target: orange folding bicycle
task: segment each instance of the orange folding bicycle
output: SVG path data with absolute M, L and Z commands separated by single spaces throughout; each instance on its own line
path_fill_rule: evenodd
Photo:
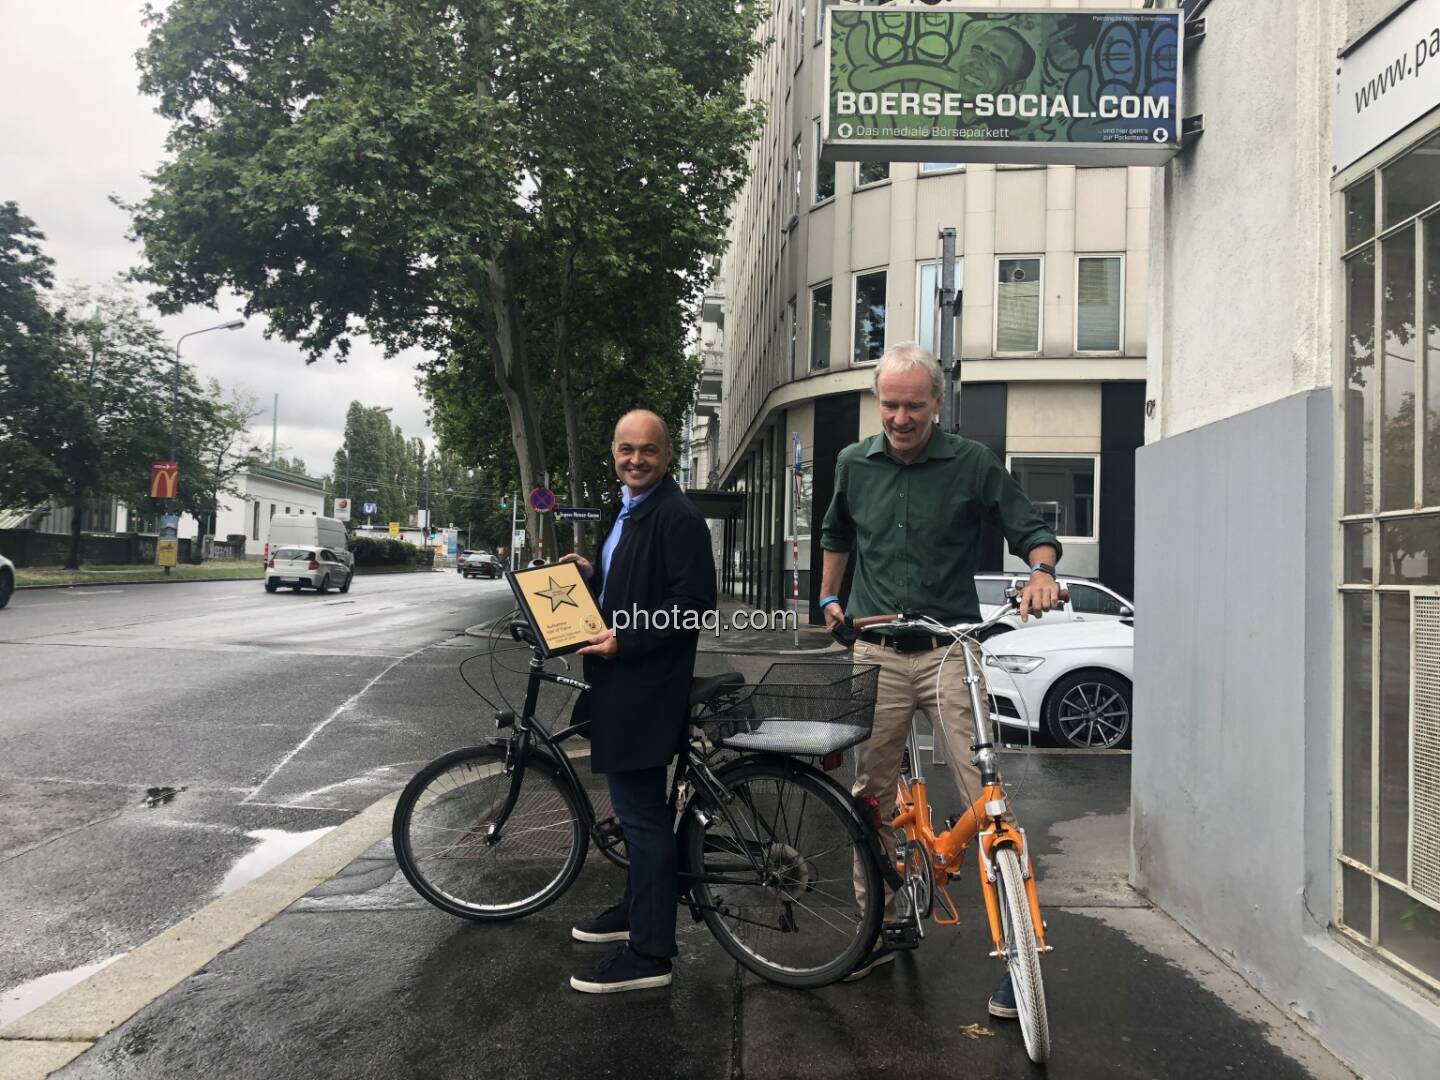
M 978 839 L 978 878 L 994 949 L 990 955 L 1003 961 L 1010 974 L 1027 1055 L 1038 1064 L 1049 1057 L 1050 1039 L 1040 960 L 1048 948 L 1024 830 L 1014 822 L 999 772 L 992 727 L 984 724 L 990 713 L 981 695 L 979 670 L 967 642 L 975 641 L 1017 608 L 1017 590 L 1007 593 L 1008 604 L 982 623 L 947 626 L 925 616 L 902 614 L 846 620 L 855 630 L 887 628 L 919 630 L 951 638 L 960 648 L 966 668 L 965 680 L 975 721 L 974 763 L 980 771 L 982 791 L 966 812 L 949 818 L 943 832 L 935 832 L 912 719 L 897 792 L 895 815 L 886 824 L 896 832 L 896 869 L 905 882 L 896 895 L 897 922 L 885 928 L 887 943 L 899 947 L 915 947 L 924 936 L 923 920 L 930 918 L 938 925 L 957 925 L 961 915 L 945 887 L 960 871 L 966 850 Z

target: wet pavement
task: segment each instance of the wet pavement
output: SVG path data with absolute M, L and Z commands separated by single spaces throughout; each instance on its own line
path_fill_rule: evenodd
M 571 941 L 569 926 L 619 898 L 620 873 L 593 853 L 576 885 L 554 905 L 523 921 L 494 925 L 469 924 L 428 907 L 397 873 L 388 840 L 379 842 L 344 870 L 105 1037 L 56 1076 L 69 1078 L 240 1077 L 555 1077 L 696 1078 L 700 1080 L 907 1077 L 1179 1078 L 1349 1076 L 1320 1048 L 1124 885 L 1129 756 L 1051 753 L 1009 758 L 1006 770 L 1024 783 L 1016 805 L 1034 845 L 1052 945 L 1044 969 L 1054 1048 L 1047 1070 L 1029 1064 L 1016 1025 L 989 1019 L 984 1006 L 997 975 L 973 880 L 964 876 L 951 887 L 964 915 L 960 928 L 931 927 L 922 947 L 859 982 L 806 992 L 777 988 L 737 969 L 700 924 L 681 914 L 681 951 L 671 989 L 601 997 L 576 994 L 566 981 L 606 948 Z M 955 801 L 945 777 L 932 770 L 931 787 L 940 811 Z

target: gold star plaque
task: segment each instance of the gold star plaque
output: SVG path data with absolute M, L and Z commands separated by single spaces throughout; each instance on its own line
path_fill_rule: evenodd
M 507 575 L 524 617 L 534 630 L 546 656 L 560 655 L 580 648 L 605 628 L 600 612 L 576 564 L 567 562 L 513 571 Z

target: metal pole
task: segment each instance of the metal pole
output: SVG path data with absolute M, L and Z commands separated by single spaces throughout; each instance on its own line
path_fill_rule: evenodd
M 273 396 L 272 413 L 272 429 L 271 464 L 274 465 L 276 460 L 278 421 L 278 392 Z
M 957 434 L 960 429 L 960 404 L 961 390 L 960 365 L 954 332 L 956 292 L 955 283 L 956 257 L 956 229 L 950 227 L 941 230 L 939 236 L 942 242 L 938 307 L 940 315 L 938 361 L 946 376 L 946 390 L 942 408 L 943 429 Z
M 798 469 L 793 472 L 795 520 L 792 524 L 792 596 L 795 610 L 795 619 L 794 642 L 797 648 L 800 642 L 798 626 L 800 608 L 798 526 L 798 509 L 802 491 L 802 472 Z
M 512 524 L 510 540 L 511 556 L 511 569 L 514 570 L 518 568 L 518 554 L 515 536 L 518 518 L 518 491 L 512 500 Z

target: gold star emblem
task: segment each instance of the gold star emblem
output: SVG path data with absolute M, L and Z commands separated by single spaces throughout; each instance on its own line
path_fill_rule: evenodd
M 578 603 L 569 596 L 576 586 L 572 584 L 567 586 L 557 583 L 553 577 L 547 577 L 549 587 L 545 590 L 538 591 L 536 595 L 546 598 L 551 604 L 551 613 L 557 611 L 559 607 L 564 605 L 579 607 Z

